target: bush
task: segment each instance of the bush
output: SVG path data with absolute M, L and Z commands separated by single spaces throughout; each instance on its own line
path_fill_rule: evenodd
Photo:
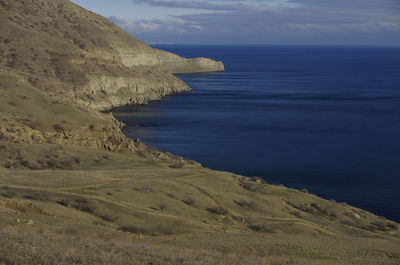
M 20 163 L 21 165 L 25 167 L 29 167 L 30 165 L 30 161 L 23 159 L 25 160 L 21 160 Z
M 66 200 L 61 200 L 57 201 L 57 203 L 63 206 L 68 207 L 70 206 L 70 201 Z
M 216 206 L 218 207 L 213 207 L 206 209 L 210 212 L 216 214 L 222 215 L 226 215 L 230 212 L 227 209 L 221 206 Z
M 58 161 L 52 158 L 47 161 L 46 162 L 46 163 L 48 167 L 49 168 L 53 169 L 57 167 L 58 167 Z
M 184 202 L 184 203 L 190 206 L 194 205 L 195 204 L 195 200 L 192 198 L 188 198 L 182 201 Z
M 248 208 L 253 209 L 257 208 L 257 204 L 256 202 L 252 200 L 247 200 L 241 199 L 239 200 L 234 200 L 234 204 L 235 203 L 240 206 L 244 208 Z
M 177 199 L 178 198 L 174 195 L 176 194 L 171 193 L 167 193 L 166 195 L 171 198 L 173 199 Z
M 165 235 L 173 235 L 174 233 L 174 229 L 171 227 L 164 227 L 161 229 L 161 233 Z
M 84 198 L 79 199 L 75 200 L 76 204 L 74 205 L 74 209 L 75 208 L 82 211 L 86 212 L 91 213 L 93 214 L 97 208 L 94 201 L 90 201 Z
M 1 194 L 0 195 L 7 198 L 12 198 L 16 196 L 17 194 L 15 192 L 11 191 L 7 191 Z
M 65 130 L 64 126 L 58 123 L 57 123 L 53 125 L 53 129 L 55 129 L 57 131 L 61 131 Z
M 399 229 L 398 228 L 398 225 L 394 223 L 390 222 L 380 221 L 374 221 L 376 222 L 371 222 L 371 223 L 367 228 L 368 230 L 373 231 L 381 231 L 386 232 Z
M 110 222 L 115 222 L 117 218 L 113 216 L 107 215 L 101 215 L 103 216 L 98 216 L 105 221 Z
M 11 161 L 7 161 L 4 166 L 4 167 L 8 169 L 12 169 L 16 167 L 16 166 L 15 162 Z
M 143 234 L 148 233 L 148 230 L 134 225 L 128 225 L 126 226 L 122 226 L 119 228 L 121 231 L 137 234 Z
M 72 157 L 72 160 L 77 164 L 81 164 L 81 159 L 78 157 Z
M 24 195 L 24 198 L 31 200 L 44 201 L 50 200 L 49 199 L 49 198 L 46 194 L 42 193 L 34 193 L 30 194 Z
M 257 191 L 258 187 L 258 185 L 254 183 L 247 181 L 243 179 L 242 179 L 239 181 L 239 185 L 245 189 L 249 191 L 253 191 L 251 192 Z
M 249 228 L 254 231 L 265 232 L 272 232 L 274 231 L 270 228 L 269 228 L 267 224 L 263 223 L 260 223 L 256 224 L 252 224 L 248 225 Z
M 59 166 L 60 169 L 72 169 L 74 167 L 75 163 L 75 161 L 71 159 L 68 159 L 60 161 Z

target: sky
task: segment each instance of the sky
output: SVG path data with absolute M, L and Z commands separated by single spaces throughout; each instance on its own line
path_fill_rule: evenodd
M 258 44 L 281 45 L 355 45 L 378 46 L 400 46 L 400 0 L 211 0 L 71 0 L 77 4 L 106 17 L 139 39 L 148 43 L 205 44 Z

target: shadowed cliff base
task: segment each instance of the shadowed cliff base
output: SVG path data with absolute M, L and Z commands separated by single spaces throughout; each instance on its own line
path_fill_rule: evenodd
M 310 194 L 281 186 L 270 185 L 261 180 L 207 169 L 196 163 L 168 153 L 163 153 L 125 137 L 121 131 L 122 124 L 111 116 L 97 111 L 121 105 L 143 103 L 190 89 L 171 73 L 217 71 L 223 70 L 223 64 L 207 59 L 187 60 L 149 47 L 133 38 L 105 19 L 64 0 L 51 0 L 22 1 L 0 0 L 1 57 L 0 82 L 0 213 L 0 264 L 353 264 L 398 264 L 400 257 L 398 224 L 348 205 L 325 200 Z

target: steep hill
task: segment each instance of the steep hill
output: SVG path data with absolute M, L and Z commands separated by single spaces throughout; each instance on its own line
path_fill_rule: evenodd
M 151 100 L 156 100 L 166 95 L 184 91 L 189 89 L 184 83 L 170 73 L 220 71 L 224 70 L 223 64 L 206 58 L 186 59 L 167 52 L 151 48 L 128 34 L 103 17 L 83 9 L 69 1 L 61 0 L 40 0 L 28 1 L 2 0 L 0 12 L 0 52 L 1 58 L 0 65 L 25 74 L 32 85 L 46 91 L 56 97 L 73 99 L 73 102 L 94 109 L 106 109 L 127 104 L 140 103 L 145 103 Z
M 196 163 L 171 154 L 161 152 L 125 137 L 121 130 L 121 123 L 112 116 L 98 111 L 121 105 L 143 103 L 171 94 L 188 90 L 188 86 L 171 73 L 223 71 L 223 64 L 206 58 L 186 59 L 173 54 L 151 48 L 127 34 L 106 19 L 83 9 L 66 0 L 0 0 L 0 265 L 21 264 L 239 264 L 311 265 L 324 264 L 394 265 L 400 263 L 400 235 L 397 223 L 345 204 L 323 199 L 307 192 L 269 184 L 260 179 L 207 169 Z

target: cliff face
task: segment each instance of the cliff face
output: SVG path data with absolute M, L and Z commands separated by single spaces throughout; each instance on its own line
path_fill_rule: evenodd
M 84 9 L 67 0 L 0 0 L 0 141 L 28 144 L 57 144 L 73 146 L 83 146 L 111 151 L 144 151 L 151 157 L 169 156 L 148 148 L 140 143 L 131 141 L 122 134 L 119 123 L 108 115 L 102 115 L 97 111 L 130 104 L 141 104 L 190 89 L 185 83 L 176 77 L 172 73 L 194 72 L 223 71 L 223 64 L 209 59 L 188 59 L 150 47 L 123 31 L 107 19 Z
M 33 86 L 43 89 L 54 96 L 63 99 L 67 98 L 73 102 L 87 108 L 100 110 L 133 103 L 145 103 L 151 100 L 157 100 L 167 95 L 189 90 L 188 86 L 172 74 L 175 73 L 205 72 L 214 71 L 224 71 L 223 63 L 204 58 L 188 59 L 166 52 L 151 48 L 128 34 L 103 17 L 83 9 L 67 0 L 37 0 L 33 1 L 13 0 L 0 0 L 0 7 L 0 65 L 4 68 L 18 72 L 26 77 Z

